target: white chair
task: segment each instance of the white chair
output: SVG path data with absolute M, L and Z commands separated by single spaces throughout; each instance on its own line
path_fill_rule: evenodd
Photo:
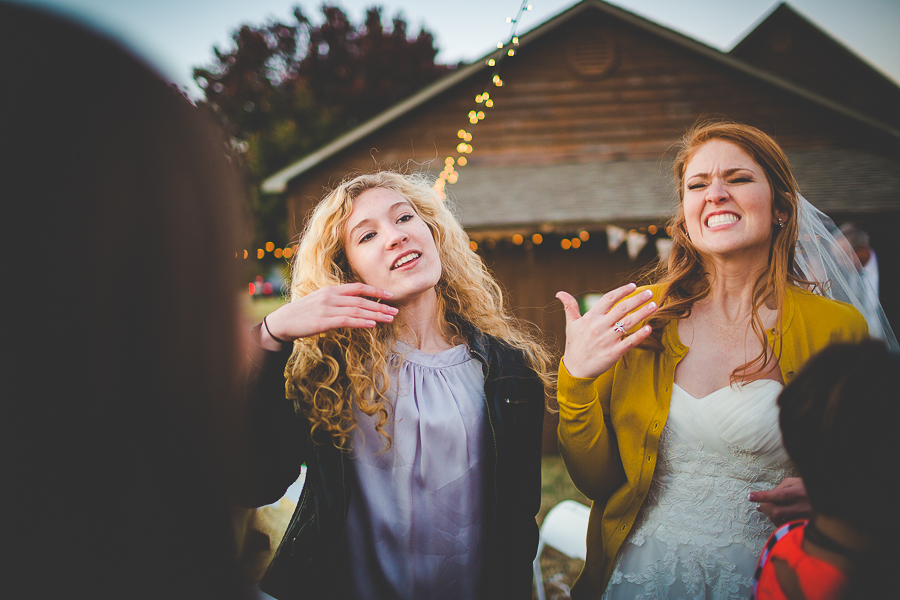
M 572 558 L 578 558 L 584 560 L 586 556 L 586 538 L 590 508 L 578 502 L 570 500 L 565 500 L 553 507 L 548 513 L 544 519 L 540 529 L 540 538 L 536 556 L 533 563 L 534 580 L 538 600 L 545 600 L 544 586 L 540 564 L 540 557 L 545 546 L 549 546 Z

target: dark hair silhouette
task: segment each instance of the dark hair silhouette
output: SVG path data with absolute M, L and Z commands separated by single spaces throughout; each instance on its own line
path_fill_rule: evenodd
M 232 530 L 225 485 L 237 472 L 242 440 L 234 418 L 243 362 L 238 319 L 238 250 L 242 192 L 227 158 L 224 138 L 200 111 L 138 59 L 109 40 L 62 19 L 30 9 L 0 3 L 0 142 L 3 146 L 4 238 L 9 260 L 18 266 L 8 339 L 15 344 L 6 392 L 22 413 L 19 467 L 8 485 L 29 507 L 28 536 L 11 571 L 27 572 L 28 597 L 56 597 L 50 593 L 123 598 L 230 598 L 238 594 Z
M 897 559 L 896 537 L 900 528 L 892 485 L 898 475 L 896 464 L 896 428 L 900 413 L 900 355 L 889 352 L 883 342 L 871 340 L 858 344 L 834 344 L 810 359 L 779 397 L 780 423 L 786 449 L 801 474 L 814 511 L 840 519 L 876 540 L 876 547 L 859 562 L 852 574 L 848 598 L 878 597 L 878 593 L 893 587 L 893 566 Z

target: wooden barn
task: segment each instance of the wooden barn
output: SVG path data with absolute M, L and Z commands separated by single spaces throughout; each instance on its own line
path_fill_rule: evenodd
M 891 322 L 900 324 L 900 282 L 886 275 L 900 268 L 900 88 L 790 8 L 781 4 L 727 54 L 600 0 L 584 0 L 520 37 L 514 53 L 500 64 L 501 87 L 492 83 L 498 50 L 453 73 L 271 177 L 263 184 L 266 191 L 286 193 L 288 218 L 294 233 L 302 228 L 304 217 L 326 190 L 349 174 L 396 166 L 445 174 L 447 193 L 457 205 L 463 225 L 506 290 L 518 315 L 541 326 L 551 343 L 562 345 L 565 318 L 554 294 L 561 289 L 578 295 L 607 290 L 626 281 L 636 270 L 653 262 L 666 247 L 665 224 L 674 211 L 676 195 L 672 183 L 672 144 L 701 116 L 720 116 L 755 125 L 772 134 L 787 151 L 804 196 L 840 223 L 852 219 L 869 232 L 880 261 L 883 302 Z

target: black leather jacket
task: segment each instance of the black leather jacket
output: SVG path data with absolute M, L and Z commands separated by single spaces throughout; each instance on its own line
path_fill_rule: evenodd
M 284 371 L 291 349 L 276 352 L 261 350 L 262 357 L 251 378 L 248 397 L 252 469 L 255 478 L 242 502 L 250 507 L 275 502 L 299 475 L 301 462 L 307 465 L 305 486 L 284 537 L 260 585 L 263 590 L 279 599 L 308 598 L 349 598 L 346 588 L 348 582 L 345 527 L 349 503 L 349 454 L 329 443 L 316 444 L 311 441 L 309 422 L 294 413 L 292 402 L 285 398 Z M 485 376 L 485 392 L 490 435 L 485 436 L 485 452 L 491 457 L 485 470 L 485 563 L 482 589 L 484 598 L 531 598 L 532 564 L 539 540 L 535 517 L 540 507 L 542 429 L 544 409 L 544 387 L 521 352 L 471 326 L 463 326 L 472 356 L 482 363 Z

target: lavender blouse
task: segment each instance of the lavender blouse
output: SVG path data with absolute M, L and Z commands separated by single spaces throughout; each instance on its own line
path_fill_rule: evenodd
M 477 598 L 482 562 L 482 444 L 485 431 L 484 376 L 480 362 L 471 358 L 465 344 L 431 355 L 398 341 L 389 360 L 392 378 L 387 396 L 394 408 L 394 420 L 385 427 L 393 440 L 392 448 L 384 454 L 384 438 L 375 431 L 373 419 L 357 412 L 359 426 L 352 432 L 352 463 L 354 472 L 347 525 L 352 597 L 363 599 L 442 599 Z

